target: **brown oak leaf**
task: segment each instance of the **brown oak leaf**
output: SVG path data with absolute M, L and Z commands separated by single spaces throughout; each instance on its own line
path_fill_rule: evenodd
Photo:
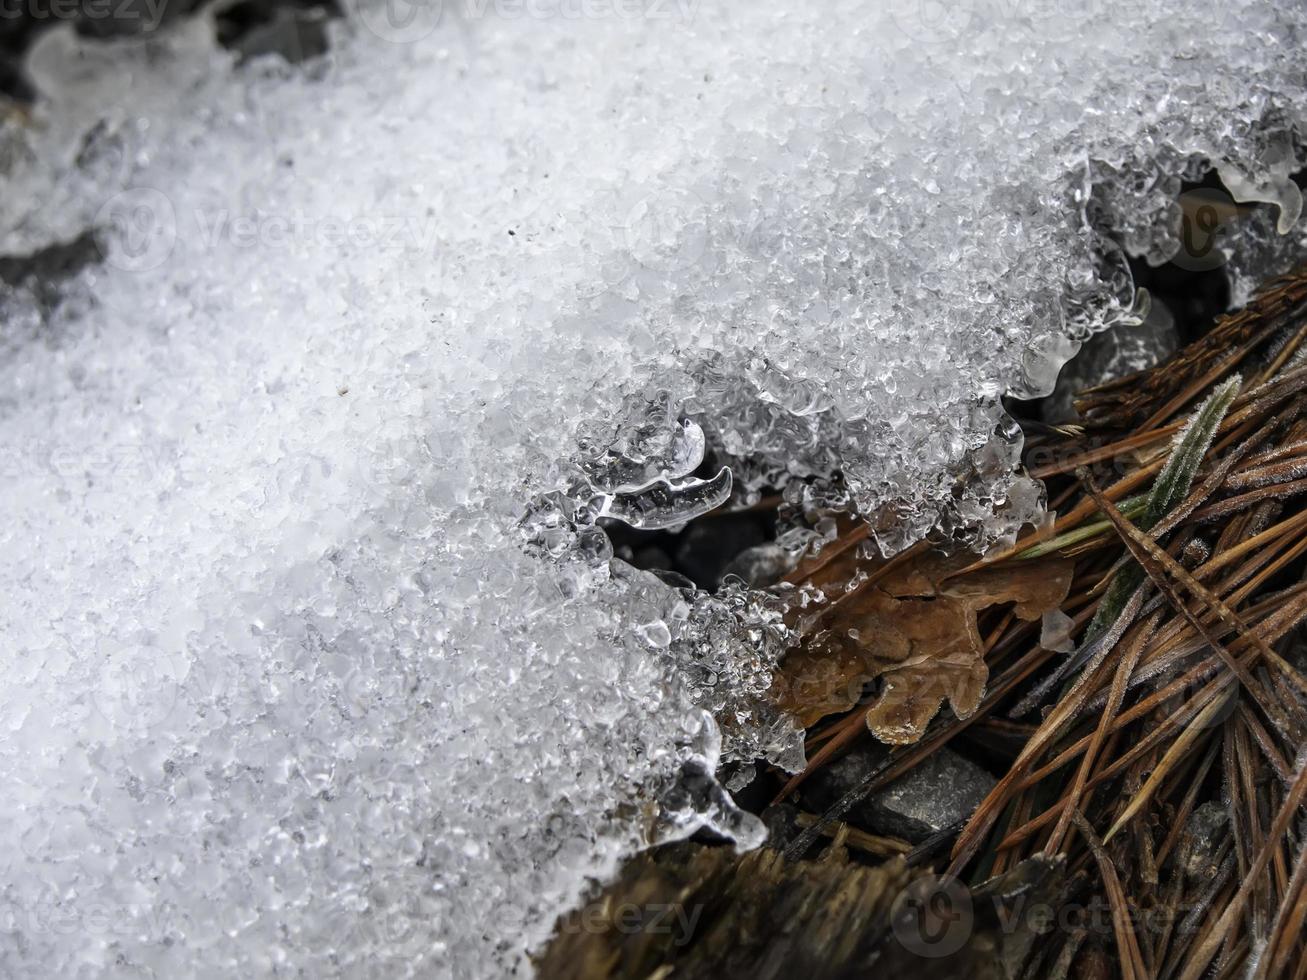
M 1032 622 L 1064 602 L 1071 583 L 1073 561 L 1066 559 L 1032 561 L 948 577 L 949 572 L 963 568 L 971 557 L 948 559 L 931 552 L 847 593 L 833 590 L 828 612 L 810 621 L 804 643 L 785 659 L 772 694 L 806 728 L 828 714 L 849 710 L 861 700 L 865 684 L 880 678 L 880 688 L 866 716 L 868 727 L 883 742 L 908 745 L 919 739 L 946 699 L 957 716 L 964 719 L 978 708 L 989 675 L 976 617 L 979 611 L 997 604 L 1014 603 L 1017 617 Z

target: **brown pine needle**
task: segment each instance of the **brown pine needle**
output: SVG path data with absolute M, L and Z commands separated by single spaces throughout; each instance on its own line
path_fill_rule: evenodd
M 1124 650 L 1113 679 L 1108 702 L 1082 759 L 1070 792 L 1062 804 L 1062 813 L 1043 852 L 1050 856 L 1060 851 L 1063 839 L 1074 814 L 1078 814 L 1080 801 L 1093 766 L 1097 760 L 1097 755 L 1120 708 L 1130 678 L 1146 645 L 1153 635 L 1161 612 L 1151 615 Z
M 1293 954 L 1294 946 L 1302 941 L 1307 924 L 1307 842 L 1300 843 L 1292 877 L 1288 883 L 1274 923 L 1271 928 L 1269 941 L 1260 958 L 1250 980 L 1263 980 L 1268 977 L 1285 976 L 1288 971 L 1288 959 Z
M 1215 698 L 1198 713 L 1171 746 L 1159 764 L 1139 791 L 1129 802 L 1124 810 L 1104 836 L 1104 841 L 1110 841 L 1142 808 L 1179 760 L 1185 756 L 1190 746 L 1202 735 L 1210 731 L 1213 722 L 1224 709 L 1235 692 L 1234 687 L 1228 687 L 1223 697 Z
M 1307 753 L 1303 753 L 1297 761 L 1297 770 L 1294 781 L 1279 810 L 1267 838 L 1239 889 L 1214 926 L 1193 949 L 1178 980 L 1198 980 L 1207 968 L 1218 947 L 1226 940 L 1237 919 L 1241 917 L 1248 899 L 1283 837 L 1307 796 Z
M 1167 578 L 1168 574 L 1176 579 L 1228 624 L 1234 626 L 1241 637 L 1249 637 L 1261 654 L 1273 661 L 1281 658 L 1228 606 L 1199 583 L 1177 562 L 1158 546 L 1152 538 L 1129 523 L 1115 506 L 1101 494 L 1086 475 L 1085 484 L 1087 490 L 1100 505 L 1121 534 L 1123 541 L 1152 581 L 1216 652 L 1268 715 L 1282 725 L 1286 723 L 1278 706 L 1270 702 L 1261 686 L 1243 666 L 1189 608 Z
M 1078 809 L 1072 815 L 1078 830 L 1086 841 L 1097 864 L 1110 904 L 1121 972 L 1124 980 L 1145 980 L 1149 973 L 1142 960 L 1127 901 L 1114 865 L 1092 827 Z

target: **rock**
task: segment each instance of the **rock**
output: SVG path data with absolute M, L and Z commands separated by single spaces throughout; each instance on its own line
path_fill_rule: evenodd
M 279 55 L 291 64 L 297 64 L 325 53 L 328 48 L 327 26 L 330 20 L 340 16 L 340 9 L 330 0 L 320 3 L 309 0 L 242 0 L 234 4 L 223 6 L 215 16 L 218 39 L 223 46 L 238 52 L 242 60 L 270 54 Z
M 0 255 L 0 358 L 9 357 L 12 351 L 38 338 L 48 342 L 56 335 L 50 328 L 54 312 L 64 298 L 66 284 L 84 268 L 99 261 L 101 257 L 93 232 L 88 231 L 76 238 L 21 255 Z
M 100 261 L 101 255 L 93 232 L 88 231 L 67 242 L 56 243 L 28 254 L 14 256 L 8 255 L 0 256 L 0 284 L 16 289 L 28 289 L 43 307 L 52 307 L 60 297 L 62 284 L 88 265 Z
M 1209 880 L 1216 875 L 1219 869 L 1219 863 L 1216 859 L 1220 844 L 1227 836 L 1228 813 L 1224 805 L 1211 800 L 1195 808 L 1188 819 L 1179 851 L 1179 859 L 1185 873 L 1191 881 Z
M 35 102 L 39 94 L 22 68 L 26 50 L 45 29 L 70 21 L 79 35 L 100 39 L 155 36 L 207 6 L 213 6 L 219 44 L 237 52 L 243 60 L 266 54 L 277 54 L 294 64 L 322 55 L 328 49 L 327 23 L 343 14 L 335 0 L 242 0 L 212 3 L 207 0 L 114 0 L 107 6 L 86 1 L 52 7 L 48 0 L 13 4 L 0 15 L 0 95 L 23 105 Z
M 884 789 L 868 797 L 850 812 L 848 822 L 860 829 L 917 843 L 934 833 L 966 819 L 992 789 L 996 781 L 988 772 L 947 748 L 937 750 L 911 772 Z M 804 794 L 807 807 L 819 812 L 830 806 L 861 782 L 864 776 L 887 757 L 888 751 L 877 743 L 854 749 L 813 776 Z

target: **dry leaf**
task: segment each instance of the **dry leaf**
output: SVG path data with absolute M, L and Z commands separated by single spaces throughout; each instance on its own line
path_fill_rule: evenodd
M 880 677 L 882 686 L 867 715 L 867 726 L 884 742 L 904 745 L 917 741 L 946 699 L 958 717 L 967 717 L 979 706 L 988 676 L 976 613 L 990 606 L 1012 602 L 1019 617 L 1030 622 L 1062 604 L 1070 587 L 1073 562 L 1063 558 L 982 569 L 950 580 L 944 576 L 967 562 L 924 553 L 919 559 L 840 599 L 818 623 L 802 646 L 785 659 L 774 696 L 806 728 L 824 716 L 855 707 L 867 683 Z

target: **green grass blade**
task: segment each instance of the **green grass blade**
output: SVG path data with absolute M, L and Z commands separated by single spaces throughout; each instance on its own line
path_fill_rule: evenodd
M 1137 524 L 1144 531 L 1151 529 L 1188 495 L 1195 475 L 1241 385 L 1241 377 L 1234 375 L 1216 389 L 1198 409 L 1178 434 L 1170 456 L 1155 481 Z M 1119 616 L 1126 602 L 1143 581 L 1144 573 L 1137 563 L 1132 562 L 1117 573 L 1103 598 L 1086 635 L 1091 638 L 1097 635 Z

